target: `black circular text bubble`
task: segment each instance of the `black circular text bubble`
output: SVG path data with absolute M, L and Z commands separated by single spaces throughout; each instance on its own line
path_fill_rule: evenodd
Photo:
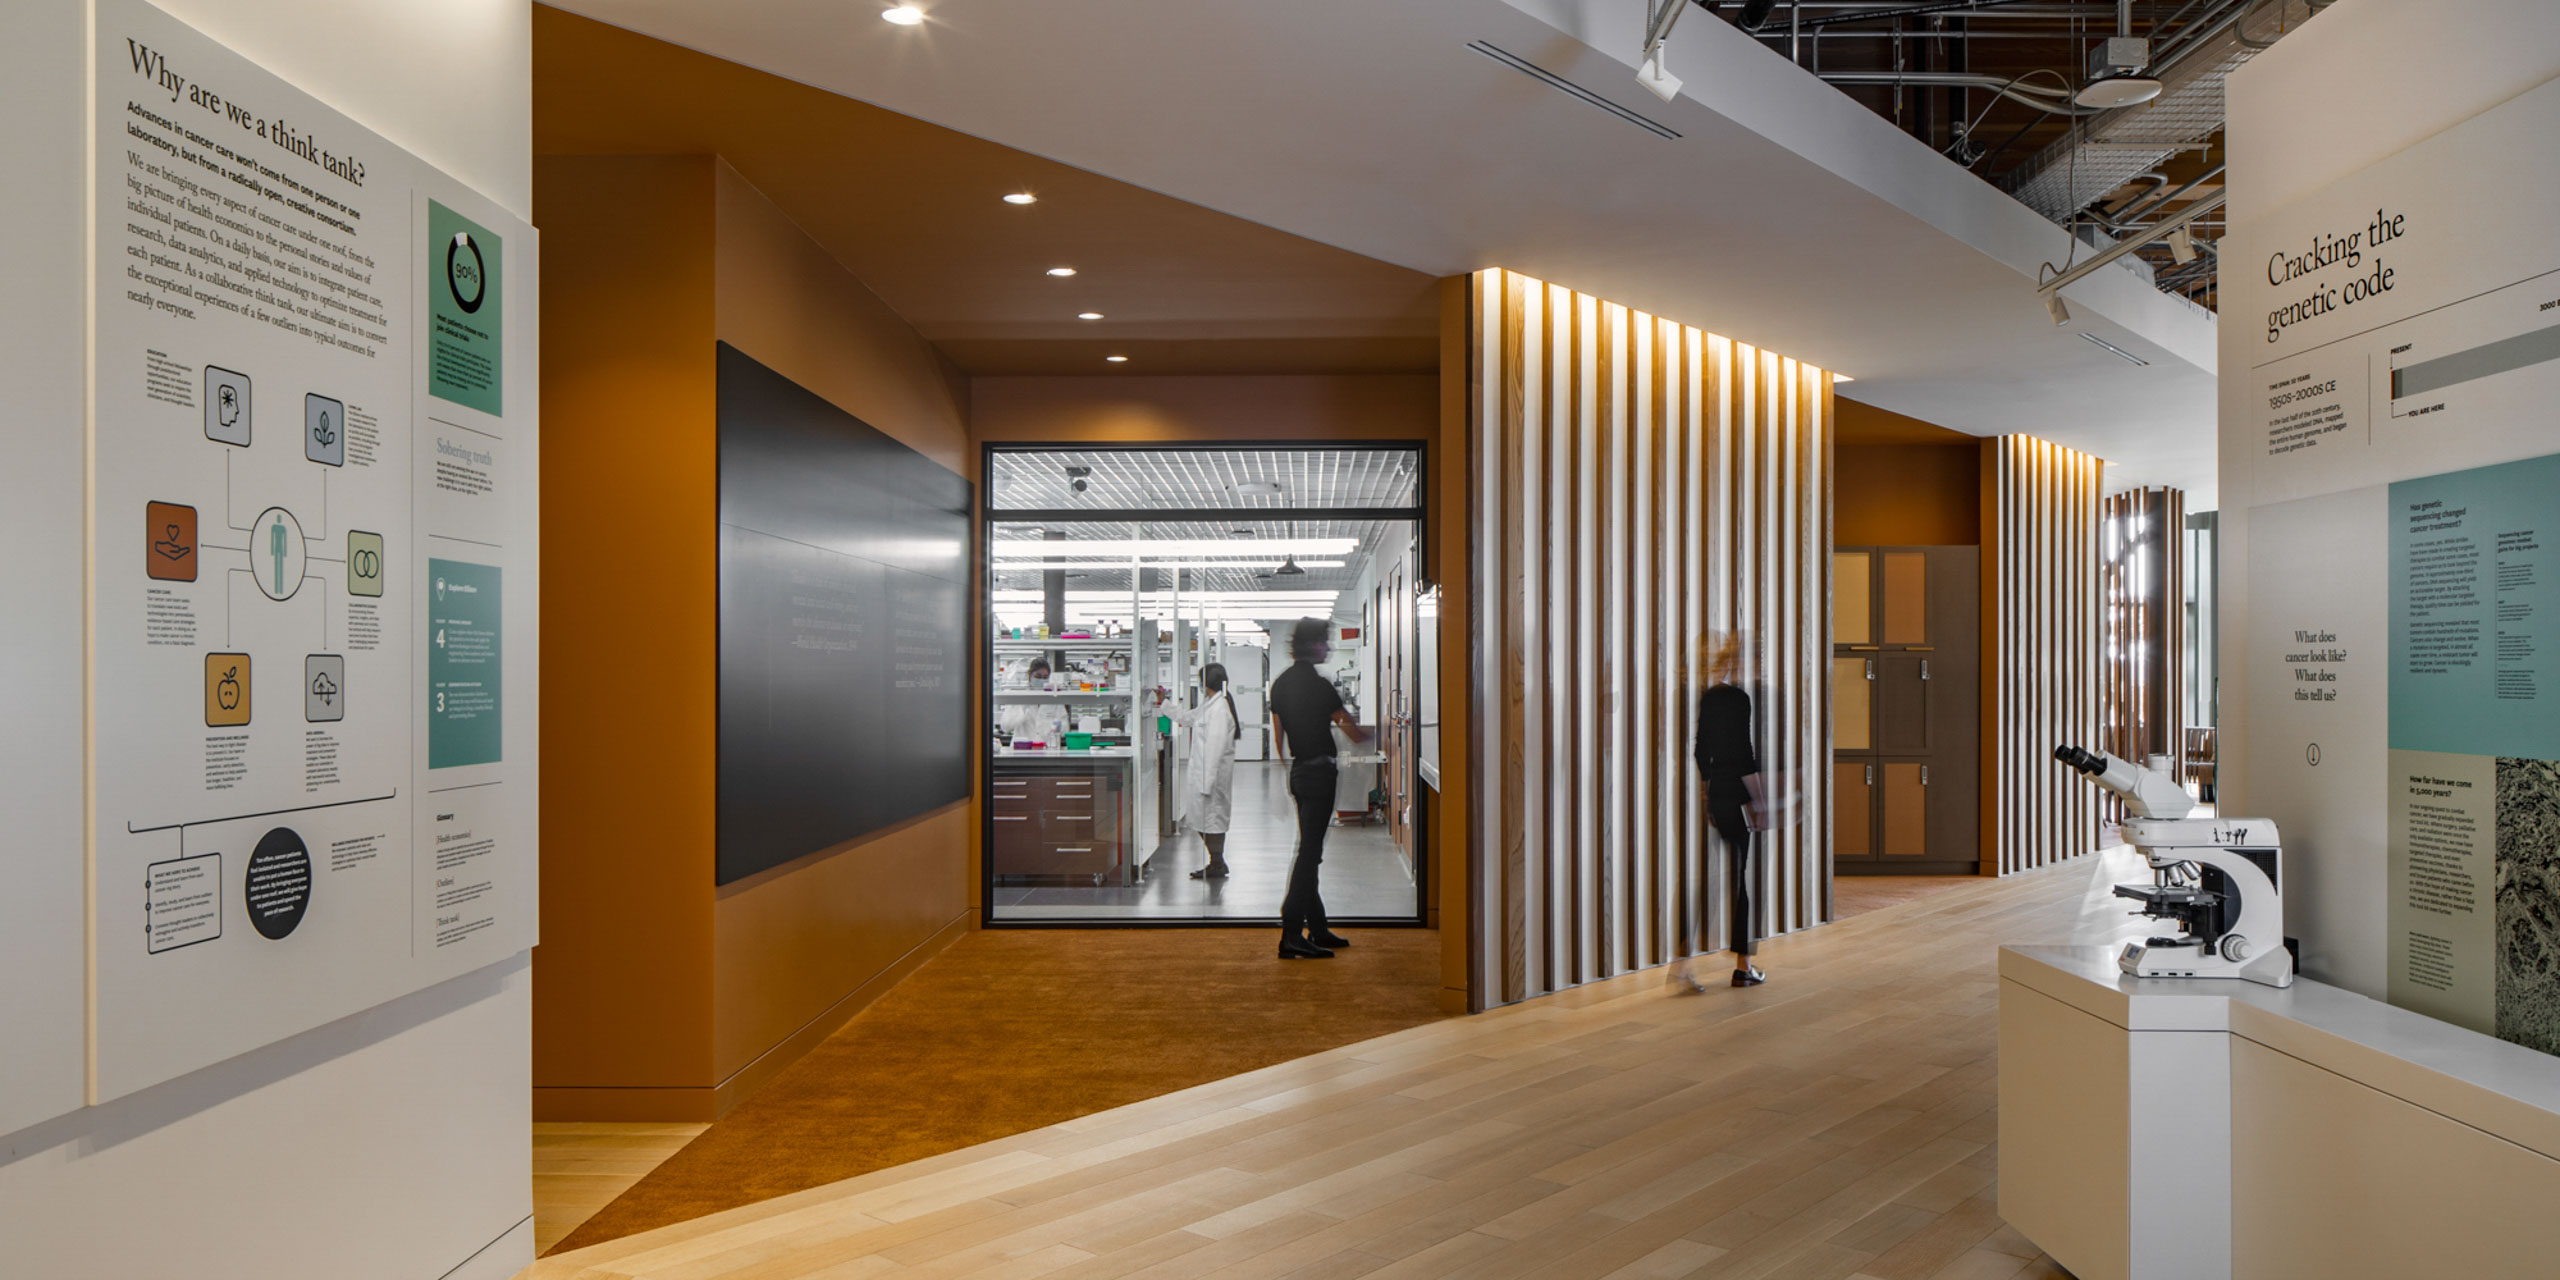
M 250 923 L 261 936 L 277 941 L 290 935 L 302 921 L 310 901 L 312 869 L 307 846 L 298 834 L 287 828 L 275 828 L 261 838 L 248 861 L 244 885 L 244 897 Z

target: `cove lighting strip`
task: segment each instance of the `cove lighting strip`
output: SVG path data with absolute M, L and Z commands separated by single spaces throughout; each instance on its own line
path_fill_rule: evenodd
M 1346 555 L 1358 549 L 1359 539 L 1348 537 L 1280 539 L 1085 540 L 1063 541 L 1007 539 L 991 542 L 989 555 L 995 559 L 1041 559 L 1064 556 L 1237 556 Z

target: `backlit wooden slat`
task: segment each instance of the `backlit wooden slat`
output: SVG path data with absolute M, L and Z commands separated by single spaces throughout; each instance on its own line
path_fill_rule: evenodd
M 1797 361 L 1511 273 L 1479 272 L 1473 296 L 1499 320 L 1476 325 L 1479 397 L 1469 435 L 1482 504 L 1473 521 L 1479 538 L 1500 544 L 1475 558 L 1500 598 L 1498 640 L 1477 650 L 1492 668 L 1477 679 L 1501 704 L 1476 720 L 1477 751 L 1502 761 L 1499 802 L 1487 804 L 1476 963 L 1500 979 L 1486 999 L 1501 1003 L 1729 943 L 1724 869 L 1689 753 L 1706 640 L 1741 630 L 1755 641 L 1744 677 L 1764 698 L 1764 770 L 1796 793 L 1804 821 L 1761 840 L 1760 929 L 1777 933 L 1820 922 L 1829 912 L 1828 752 L 1830 375 Z

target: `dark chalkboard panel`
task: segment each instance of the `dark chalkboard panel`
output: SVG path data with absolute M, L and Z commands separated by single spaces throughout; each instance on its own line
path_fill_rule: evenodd
M 968 654 L 972 491 L 965 480 L 723 342 L 718 349 L 720 600 L 717 882 L 724 884 L 967 798 L 969 782 Z

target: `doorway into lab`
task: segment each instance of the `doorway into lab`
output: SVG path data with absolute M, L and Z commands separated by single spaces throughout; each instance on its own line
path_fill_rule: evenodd
M 1336 923 L 1420 925 L 1430 870 L 1417 764 L 1424 517 L 1419 443 L 1182 446 L 988 445 L 984 459 L 989 659 L 982 671 L 987 785 L 982 850 L 982 916 L 990 926 L 1276 925 L 1298 839 L 1297 815 L 1267 690 L 1293 662 L 1292 638 L 1302 619 L 1319 619 L 1330 650 L 1314 669 L 1335 689 L 1359 734 L 1335 730 L 1340 771 L 1321 871 L 1324 902 Z

